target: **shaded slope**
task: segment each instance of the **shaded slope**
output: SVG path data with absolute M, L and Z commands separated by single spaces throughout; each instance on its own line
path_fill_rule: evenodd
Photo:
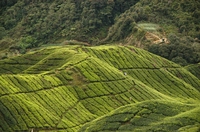
M 195 108 L 200 99 L 199 84 L 199 80 L 189 72 L 176 64 L 137 48 L 133 47 L 109 46 L 88 47 L 76 46 L 57 46 L 42 48 L 24 55 L 0 61 L 1 72 L 0 79 L 0 114 L 1 118 L 0 127 L 1 131 L 10 131 L 34 129 L 41 130 L 78 131 L 83 125 L 109 113 L 120 107 L 140 102 L 152 100 L 159 100 L 192 104 L 187 107 L 183 112 L 189 111 Z M 184 78 L 177 78 L 177 72 L 184 76 Z M 173 112 L 173 104 L 168 110 Z M 156 111 L 163 112 L 155 107 Z M 160 103 L 151 102 L 156 105 Z M 171 105 L 165 102 L 164 105 Z M 181 109 L 186 107 L 180 106 Z M 9 75 L 7 71 L 9 69 Z
M 112 112 L 89 123 L 88 123 L 82 127 L 79 131 L 118 131 L 139 131 L 141 132 L 148 131 L 196 131 L 196 132 L 200 130 L 200 123 L 199 125 L 200 120 L 199 116 L 200 108 L 199 106 L 189 105 L 179 103 L 175 102 L 161 101 L 147 101 L 139 103 L 138 103 L 125 106 L 113 111 Z
M 200 79 L 200 63 L 196 64 L 195 64 L 187 66 L 186 69 L 196 76 L 196 77 Z

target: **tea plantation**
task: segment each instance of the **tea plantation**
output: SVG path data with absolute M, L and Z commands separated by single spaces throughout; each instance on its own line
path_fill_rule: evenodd
M 200 86 L 199 73 L 200 69 L 199 64 L 182 67 L 179 65 L 160 57 L 143 50 L 130 46 L 124 46 L 106 45 L 93 47 L 76 45 L 66 46 L 51 46 L 36 49 L 25 54 L 5 59 L 0 61 L 0 131 L 4 132 L 21 131 L 86 131 L 142 131 L 181 131 L 196 132 L 200 131 Z

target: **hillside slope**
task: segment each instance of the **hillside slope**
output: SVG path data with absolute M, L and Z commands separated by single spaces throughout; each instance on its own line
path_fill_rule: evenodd
M 91 44 L 92 45 L 98 45 L 106 43 L 117 43 L 133 45 L 143 48 L 155 54 L 159 55 L 183 66 L 191 64 L 195 64 L 200 62 L 200 30 L 199 18 L 200 12 L 199 8 L 200 4 L 199 0 L 192 0 L 188 2 L 187 0 L 176 0 L 170 1 L 164 0 L 160 1 L 156 0 L 106 0 L 102 1 L 98 0 L 64 0 L 34 0 L 30 1 L 24 0 L 1 0 L 0 5 L 0 59 L 12 56 L 13 54 L 24 53 L 28 50 L 42 45 L 59 43 L 73 40 Z
M 50 131 L 69 131 L 116 130 L 136 130 L 141 131 L 152 130 L 161 130 L 165 131 L 172 130 L 186 130 L 199 131 L 199 125 L 200 121 L 198 117 L 200 97 L 200 80 L 184 68 L 172 62 L 143 50 L 130 46 L 129 47 L 109 45 L 105 46 L 89 47 L 75 45 L 73 46 L 55 46 L 45 47 L 31 51 L 26 54 L 10 58 L 4 60 L 0 60 L 0 115 L 1 119 L 0 124 L 0 131 L 25 131 L 29 130 Z M 108 125 L 103 125 L 108 122 Z
M 200 79 L 200 63 L 196 64 L 195 64 L 187 66 L 186 69 L 196 76 L 196 77 Z
M 196 132 L 200 130 L 200 123 L 199 125 L 200 120 L 199 116 L 200 108 L 199 106 L 180 104 L 182 103 L 163 101 L 146 101 L 138 103 L 124 106 L 119 108 L 120 109 L 115 110 L 104 116 L 99 118 L 98 119 L 84 125 L 79 131 L 116 131 L 120 132 L 127 131 L 136 131 L 140 132 L 153 131 L 178 131 L 183 132 L 185 131 Z
M 43 1 L 35 0 L 31 1 L 19 0 L 7 1 L 9 0 L 2 0 L 0 3 L 1 8 L 0 11 L 0 31 L 2 32 L 0 35 L 0 40 L 6 36 L 16 39 L 23 37 L 31 37 L 33 46 L 39 43 L 46 43 L 57 40 L 68 39 L 75 39 L 83 41 L 92 42 L 97 43 L 107 36 L 107 39 L 116 40 L 120 40 L 125 38 L 133 33 L 136 24 L 144 22 L 149 23 L 154 23 L 159 25 L 163 28 L 166 35 L 170 33 L 174 33 L 177 35 L 186 36 L 190 36 L 194 38 L 199 38 L 199 8 L 200 2 L 197 0 L 192 0 L 189 2 L 185 0 L 180 1 L 176 0 L 172 1 L 160 1 L 154 0 L 150 1 L 142 0 L 110 0 L 100 1 L 96 0 L 92 1 L 88 0 L 78 1 L 66 0 L 67 1 L 59 0 L 54 1 L 52 0 L 41 0 Z

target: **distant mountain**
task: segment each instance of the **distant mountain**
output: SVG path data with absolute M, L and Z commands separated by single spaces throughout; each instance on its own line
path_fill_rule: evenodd
M 96 131 L 189 131 L 196 132 L 200 130 L 199 106 L 200 98 L 200 81 L 197 75 L 192 72 L 196 67 L 190 66 L 186 68 L 161 57 L 144 50 L 131 46 L 108 45 L 98 46 L 68 45 L 45 46 L 33 49 L 25 54 L 8 58 L 0 61 L 0 131 Z

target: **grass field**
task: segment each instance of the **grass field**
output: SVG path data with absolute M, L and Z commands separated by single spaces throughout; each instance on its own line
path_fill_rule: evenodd
M 200 91 L 199 68 L 199 64 L 183 67 L 165 59 L 140 49 L 129 46 L 118 46 L 108 45 L 92 47 L 86 46 L 66 46 L 55 46 L 43 47 L 34 51 L 31 51 L 26 54 L 6 59 L 0 61 L 0 106 L 0 131 L 51 131 L 142 131 L 183 131 L 196 132 L 200 131 Z

